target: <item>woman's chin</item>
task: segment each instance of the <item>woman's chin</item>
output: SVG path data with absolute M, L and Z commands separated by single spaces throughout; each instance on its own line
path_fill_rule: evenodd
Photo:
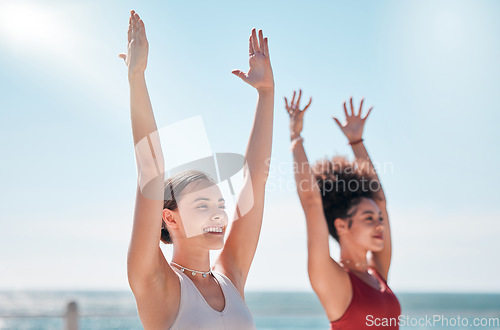
M 371 249 L 370 250 L 370 251 L 375 252 L 380 252 L 382 251 L 384 247 L 383 243 L 378 243 L 380 244 L 373 244 Z
M 209 250 L 221 250 L 224 246 L 224 240 L 223 236 L 216 240 L 212 239 L 209 240 L 209 242 L 206 242 L 206 245 Z
M 208 249 L 211 250 L 220 250 L 224 247 L 224 243 L 223 241 L 219 243 L 210 242 L 212 243 L 208 244 L 207 245 Z

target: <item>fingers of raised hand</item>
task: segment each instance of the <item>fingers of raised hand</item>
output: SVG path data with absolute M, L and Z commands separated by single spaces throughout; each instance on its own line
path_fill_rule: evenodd
M 132 21 L 130 17 L 129 19 L 129 24 L 127 34 L 127 40 L 129 44 L 132 38 Z
M 343 126 L 340 122 L 336 117 L 332 117 L 340 128 L 343 128 Z
M 303 113 L 307 110 L 310 105 L 312 101 L 312 96 L 310 99 L 307 105 L 305 106 L 303 110 L 300 110 L 299 104 L 301 97 L 302 92 L 299 89 L 299 95 L 297 100 L 295 103 L 296 92 L 294 91 L 290 104 L 288 104 L 288 100 L 285 96 L 285 104 L 287 112 L 292 116 L 297 114 L 298 115 L 303 115 Z
M 131 13 L 130 20 L 129 18 L 131 30 L 131 39 L 135 39 L 137 30 L 136 17 L 135 17 L 136 15 L 134 11 L 132 9 Z
M 292 101 L 289 105 L 288 100 L 285 96 L 285 108 L 287 112 L 290 116 L 291 117 L 295 116 L 295 115 L 297 111 L 297 108 L 294 104 L 292 99 Z
M 133 9 L 131 12 L 130 20 L 131 18 L 132 27 L 135 28 L 136 26 L 136 16 L 138 16 Z
M 365 117 L 361 119 L 365 120 L 367 117 L 368 119 L 368 117 L 371 112 L 373 108 L 373 106 L 371 107 L 370 108 L 367 113 Z
M 136 26 L 140 18 L 140 17 L 134 10 L 134 16 L 133 14 L 134 20 L 136 24 Z
M 260 46 L 259 51 L 262 53 L 264 53 L 264 39 L 262 30 L 259 30 L 258 37 L 259 35 L 259 48 Z
M 302 93 L 301 89 L 299 89 L 299 95 L 297 100 L 296 107 L 299 108 L 300 106 L 301 95 Z
M 139 31 L 140 39 L 146 40 L 145 26 L 143 21 L 141 18 L 139 21 Z
M 253 30 L 252 28 L 252 33 L 249 39 L 249 55 L 251 56 L 255 54 L 255 52 L 258 52 L 267 57 L 269 56 L 268 42 L 268 38 L 264 38 L 262 29 L 257 32 L 255 28 Z
M 295 115 L 296 109 L 293 107 L 293 103 L 292 102 L 289 106 L 288 101 L 288 100 L 285 96 L 285 108 L 290 117 L 294 117 Z
M 308 108 L 310 105 L 312 101 L 312 97 L 310 97 L 310 101 L 308 103 L 302 111 L 305 112 Z
M 360 104 L 358 115 L 359 116 L 361 116 L 363 103 L 364 103 L 364 98 L 362 98 Z
M 362 109 L 364 102 L 364 98 L 362 98 L 360 104 L 358 113 L 356 114 L 354 110 L 353 102 L 353 98 L 351 96 L 350 99 L 351 114 L 349 114 L 347 108 L 346 101 L 343 102 L 344 112 L 347 119 L 348 119 L 353 116 L 358 117 L 363 120 L 367 118 L 373 108 L 373 107 L 370 108 L 367 113 L 366 116 L 362 117 Z
M 249 39 L 249 54 L 251 57 L 254 53 L 253 42 L 252 34 Z
M 294 116 L 297 111 L 297 108 L 295 104 L 294 105 L 295 91 L 292 99 L 289 105 L 287 97 L 284 97 L 285 103 L 285 108 L 287 112 L 290 116 L 290 117 Z
M 134 11 L 132 9 L 131 13 L 132 27 L 132 39 L 139 39 L 141 36 L 142 31 L 143 33 L 143 28 L 144 26 L 142 20 L 141 20 L 139 15 Z
M 239 77 L 243 80 L 246 81 L 247 76 L 246 73 L 243 72 L 239 70 L 232 70 L 232 73 Z
M 136 18 L 135 25 L 136 23 L 136 28 L 137 34 L 136 32 L 136 37 L 140 40 L 142 35 L 142 31 L 141 20 L 138 14 L 135 14 Z
M 142 39 L 142 35 L 143 31 L 141 24 L 141 20 L 139 19 L 137 22 L 137 32 L 136 36 L 138 40 L 141 40 Z
M 252 42 L 252 45 L 254 52 L 259 52 L 260 50 L 257 38 L 256 28 L 252 29 L 252 34 L 251 38 Z

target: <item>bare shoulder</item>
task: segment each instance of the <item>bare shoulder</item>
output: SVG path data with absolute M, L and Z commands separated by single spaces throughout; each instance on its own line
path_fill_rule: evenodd
M 140 283 L 130 284 L 135 297 L 140 318 L 145 329 L 168 329 L 172 325 L 176 318 L 179 310 L 181 293 L 181 285 L 178 276 L 168 263 L 165 261 L 156 277 L 149 279 L 145 279 Z

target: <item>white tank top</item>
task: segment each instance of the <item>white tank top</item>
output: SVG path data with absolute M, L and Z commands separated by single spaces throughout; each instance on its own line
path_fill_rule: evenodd
M 225 307 L 221 312 L 214 310 L 206 301 L 194 284 L 190 278 L 175 267 L 172 267 L 179 276 L 181 291 L 179 310 L 175 320 L 170 329 L 172 330 L 197 329 L 236 329 L 240 330 L 249 329 L 256 329 L 256 325 L 252 316 L 239 292 L 230 280 L 223 274 L 218 272 L 212 271 L 222 290 L 225 300 Z

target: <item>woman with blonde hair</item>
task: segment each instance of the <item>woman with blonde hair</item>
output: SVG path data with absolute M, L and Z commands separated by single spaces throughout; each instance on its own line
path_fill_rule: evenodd
M 249 60 L 250 68 L 247 73 L 237 70 L 232 72 L 258 91 L 258 99 L 254 122 L 246 150 L 243 186 L 237 199 L 235 214 L 238 218 L 232 224 L 224 241 L 228 221 L 224 201 L 220 189 L 208 175 L 199 171 L 186 171 L 164 180 L 164 160 L 144 75 L 147 63 L 148 47 L 144 24 L 136 12 L 132 11 L 129 21 L 127 54 L 120 54 L 127 66 L 129 79 L 132 129 L 138 169 L 138 181 L 133 226 L 128 255 L 128 279 L 137 303 L 140 319 L 145 329 L 255 329 L 255 323 L 244 301 L 244 287 L 258 242 L 262 221 L 265 185 L 267 180 L 269 165 L 267 161 L 271 154 L 274 95 L 274 81 L 269 57 L 268 40 L 253 29 L 249 42 Z M 160 241 L 173 244 L 173 255 L 171 263 L 165 259 L 159 246 Z M 209 250 L 222 249 L 219 258 L 211 266 Z

